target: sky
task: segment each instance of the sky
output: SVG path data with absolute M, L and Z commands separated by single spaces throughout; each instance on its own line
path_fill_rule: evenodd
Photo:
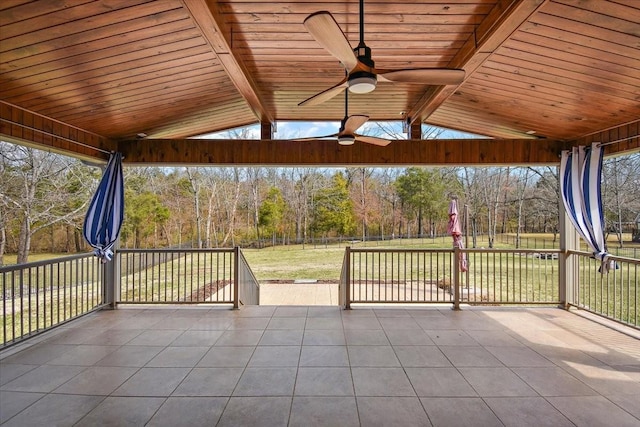
M 310 122 L 282 121 L 276 123 L 276 130 L 274 134 L 274 139 L 291 139 L 311 137 L 320 137 L 332 135 L 339 132 L 340 122 Z M 358 134 L 373 135 L 385 138 L 396 139 L 406 139 L 406 134 L 402 133 L 402 126 L 401 122 L 385 122 L 386 127 L 391 128 L 393 133 L 391 134 L 383 132 L 382 128 L 375 122 L 370 121 L 364 124 L 357 132 Z M 471 138 L 482 138 L 482 136 L 446 129 L 432 127 L 436 132 L 441 131 L 437 138 L 444 139 Z M 230 137 L 230 131 L 201 135 L 197 138 L 212 139 L 225 139 Z M 258 124 L 247 127 L 251 139 L 259 139 L 260 135 L 260 128 Z

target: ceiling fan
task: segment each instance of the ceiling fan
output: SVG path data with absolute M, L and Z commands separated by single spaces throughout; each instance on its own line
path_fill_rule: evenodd
M 394 70 L 376 69 L 374 62 L 371 57 L 371 49 L 364 43 L 364 0 L 360 0 L 359 6 L 359 31 L 360 39 L 358 45 L 354 50 L 330 12 L 326 11 L 315 12 L 305 19 L 304 25 L 313 38 L 343 64 L 348 73 L 346 77 L 339 83 L 301 102 L 299 106 L 320 104 L 334 97 L 347 88 L 354 93 L 367 93 L 374 90 L 378 81 L 385 82 L 419 83 L 429 85 L 443 85 L 460 84 L 464 80 L 465 71 L 461 69 L 443 68 L 414 68 Z
M 381 146 L 386 146 L 392 142 L 389 140 L 377 137 L 357 134 L 356 131 L 368 121 L 369 116 L 363 115 L 348 115 L 348 92 L 345 92 L 345 116 L 341 121 L 340 129 L 337 133 L 329 135 L 317 137 L 299 138 L 295 140 L 299 141 L 332 138 L 337 138 L 339 145 L 353 145 L 356 140 L 365 143 Z

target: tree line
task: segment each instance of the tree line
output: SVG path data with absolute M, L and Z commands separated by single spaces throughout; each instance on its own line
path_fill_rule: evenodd
M 456 195 L 461 215 L 467 211 L 469 232 L 475 247 L 475 236 L 487 235 L 492 247 L 498 233 L 516 233 L 516 243 L 521 233 L 557 233 L 559 200 L 558 167 L 521 167 L 379 168 L 359 167 L 347 168 L 187 167 L 171 168 L 125 167 L 125 214 L 120 247 L 145 248 L 186 246 L 202 248 L 308 242 L 312 239 L 337 237 L 362 240 L 441 235 L 446 233 L 450 198 Z M 19 262 L 26 262 L 30 252 L 75 253 L 89 250 L 80 232 L 88 204 L 103 171 L 71 158 L 12 144 L 0 142 L 0 266 L 5 253 L 16 253 Z M 640 153 L 605 160 L 603 195 L 607 228 L 623 244 L 622 233 L 630 231 L 640 210 Z

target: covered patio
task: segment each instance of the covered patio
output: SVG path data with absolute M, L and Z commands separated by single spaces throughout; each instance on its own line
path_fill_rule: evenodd
M 640 426 L 640 349 L 637 332 L 617 330 L 573 313 L 555 308 L 519 308 L 485 307 L 454 311 L 448 307 L 410 308 L 398 307 L 341 309 L 329 306 L 257 306 L 234 310 L 205 307 L 139 307 L 97 312 L 44 334 L 37 341 L 1 354 L 2 426 L 76 425 L 223 426 L 395 425 L 474 426 Z
M 366 166 L 559 165 L 562 150 L 601 142 L 609 157 L 640 150 L 640 4 L 632 0 L 571 0 L 367 1 L 363 14 L 360 1 L 272 2 L 237 0 L 87 1 L 5 0 L 0 5 L 0 136 L 3 140 L 77 157 L 92 163 L 106 163 L 112 151 L 124 154 L 124 166 Z M 640 426 L 640 347 L 637 329 L 574 313 L 582 268 L 589 254 L 580 252 L 579 239 L 565 214 L 561 224 L 553 300 L 563 307 L 465 306 L 460 311 L 436 304 L 407 306 L 355 305 L 348 311 L 336 306 L 246 305 L 237 310 L 203 304 L 156 305 L 118 300 L 115 271 L 91 281 L 93 288 L 81 291 L 89 312 L 0 351 L 0 424 L 9 426 L 76 425 L 258 425 L 423 425 Z M 277 123 L 285 121 L 339 121 L 346 118 L 344 97 L 336 96 L 316 105 L 298 105 L 342 81 L 353 59 L 342 61 L 302 25 L 309 15 L 328 10 L 350 47 L 365 39 L 378 70 L 444 69 L 465 71 L 460 82 L 385 82 L 380 71 L 374 92 L 349 95 L 349 112 L 376 121 L 402 121 L 406 137 L 382 146 L 360 141 L 346 147 L 334 139 L 278 140 Z M 260 139 L 196 139 L 192 137 L 258 123 Z M 481 135 L 485 138 L 423 140 L 423 126 L 436 126 Z M 628 297 L 637 302 L 637 263 L 625 263 L 625 296 L 613 290 L 614 304 Z M 236 290 L 222 302 L 241 305 Z M 67 292 L 64 282 L 44 296 Z

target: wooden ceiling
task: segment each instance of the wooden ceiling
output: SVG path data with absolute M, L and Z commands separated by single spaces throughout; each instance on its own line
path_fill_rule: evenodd
M 324 9 L 332 14 L 353 47 L 359 43 L 359 5 L 357 0 L 294 1 L 224 0 L 3 0 L 0 4 L 0 85 L 1 135 L 10 140 L 41 145 L 83 156 L 104 158 L 104 153 L 89 148 L 126 151 L 130 162 L 216 162 L 217 156 L 186 155 L 179 150 L 219 150 L 211 144 L 186 144 L 183 138 L 261 122 L 263 139 L 271 139 L 271 124 L 278 121 L 337 121 L 344 117 L 343 95 L 316 106 L 297 106 L 301 101 L 339 82 L 345 75 L 341 64 L 309 35 L 302 23 L 309 14 Z M 371 120 L 405 120 L 414 128 L 423 123 L 504 139 L 530 140 L 527 157 L 511 159 L 514 163 L 532 161 L 535 151 L 547 151 L 616 129 L 626 145 L 619 150 L 639 148 L 640 88 L 640 0 L 365 0 L 364 37 L 378 68 L 452 67 L 465 69 L 466 79 L 458 86 L 380 83 L 372 93 L 349 96 L 349 114 L 368 114 Z M 359 151 L 372 150 L 382 156 L 394 149 L 364 146 Z M 394 156 L 382 162 L 404 163 Z M 243 163 L 240 153 L 229 162 Z M 321 152 L 314 161 L 322 164 Z M 135 137 L 146 133 L 144 141 Z

